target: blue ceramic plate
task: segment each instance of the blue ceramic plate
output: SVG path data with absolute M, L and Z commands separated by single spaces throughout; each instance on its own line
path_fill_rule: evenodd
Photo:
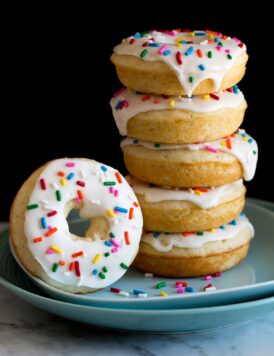
M 192 308 L 214 306 L 250 301 L 274 295 L 274 266 L 273 262 L 274 240 L 274 214 L 266 209 L 261 207 L 253 201 L 247 203 L 246 213 L 255 226 L 256 234 L 255 238 L 252 242 L 250 251 L 248 257 L 245 261 L 235 268 L 222 274 L 222 276 L 210 282 L 217 287 L 217 291 L 208 293 L 203 292 L 203 287 L 208 283 L 201 278 L 183 279 L 196 289 L 196 293 L 184 293 L 182 296 L 176 293 L 175 283 L 176 279 L 158 278 L 159 277 L 145 278 L 144 274 L 132 269 L 121 279 L 112 286 L 130 292 L 134 289 L 143 290 L 148 293 L 149 298 L 143 299 L 137 297 L 132 294 L 127 298 L 118 295 L 110 292 L 108 288 L 94 293 L 83 295 L 75 295 L 61 291 L 49 286 L 39 279 L 31 277 L 32 281 L 43 291 L 55 299 L 76 304 L 125 309 L 161 309 Z M 10 254 L 7 242 L 7 234 L 1 239 L 0 254 L 0 268 L 15 270 L 18 278 L 23 279 L 29 283 L 28 279 L 16 264 Z M 165 281 L 167 286 L 165 289 L 169 296 L 164 298 L 159 296 L 159 290 L 155 289 L 155 285 L 161 281 Z M 76 232 L 83 228 L 83 222 L 79 220 L 74 219 L 71 225 Z M 7 259 L 7 263 L 3 266 L 3 255 Z M 271 205 L 274 210 L 274 204 Z

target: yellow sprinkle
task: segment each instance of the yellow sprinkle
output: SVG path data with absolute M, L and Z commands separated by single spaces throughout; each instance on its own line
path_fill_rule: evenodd
M 186 38 L 180 37 L 176 39 L 175 42 L 178 43 L 182 41 L 186 41 Z
M 52 245 L 51 247 L 50 245 L 50 249 L 56 252 L 57 253 L 62 253 L 62 249 L 61 249 L 57 246 L 56 245 Z
M 227 146 L 226 142 L 222 141 L 224 142 L 220 142 L 220 145 L 226 147 L 227 147 Z
M 194 190 L 195 194 L 198 195 L 202 195 L 203 193 L 202 192 L 198 190 Z
M 242 139 L 244 140 L 242 141 L 247 142 L 249 138 L 247 137 L 246 137 Z
M 190 32 L 189 34 L 192 38 L 193 36 L 194 38 L 195 34 L 194 32 Z
M 122 43 L 126 43 L 126 39 L 124 39 L 126 38 L 122 39 Z
M 215 232 L 215 230 L 216 229 L 212 228 L 207 231 L 209 232 Z
M 181 47 L 183 45 L 179 43 L 176 44 L 177 47 Z
M 205 95 L 203 95 L 203 99 L 205 100 L 209 100 L 210 98 L 211 97 L 207 94 Z
M 67 182 L 65 178 L 61 178 L 60 181 L 60 182 L 62 186 L 66 186 Z
M 96 254 L 96 256 L 94 257 L 92 262 L 95 264 L 97 264 L 97 263 L 100 259 L 101 258 L 101 254 Z
M 114 218 L 112 217 L 115 217 L 115 215 L 113 211 L 114 210 L 109 209 L 108 208 L 106 212 L 110 217 Z
M 208 38 L 211 39 L 215 38 L 214 37 L 214 35 L 212 34 L 208 34 Z
M 175 103 L 174 99 L 173 101 L 172 99 L 169 103 L 169 106 L 173 107 Z
M 163 297 L 167 297 L 169 295 L 164 291 L 160 291 L 160 295 Z

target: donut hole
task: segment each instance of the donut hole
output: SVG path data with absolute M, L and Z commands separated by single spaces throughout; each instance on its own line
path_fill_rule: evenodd
M 65 214 L 69 228 L 69 231 L 73 240 L 82 239 L 89 241 L 94 241 L 98 239 L 106 240 L 109 229 L 109 224 L 106 218 L 102 216 L 96 216 L 89 219 L 84 219 L 86 218 L 81 217 L 80 212 L 83 205 L 82 203 L 77 203 L 73 201 L 66 204 L 64 215 Z

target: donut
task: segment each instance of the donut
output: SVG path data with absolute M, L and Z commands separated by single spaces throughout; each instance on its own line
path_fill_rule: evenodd
M 118 77 L 122 84 L 132 90 L 144 93 L 162 94 L 175 96 L 184 95 L 188 96 L 206 94 L 227 89 L 238 83 L 244 75 L 247 60 L 246 47 L 240 40 L 223 35 L 217 32 L 207 31 L 188 31 L 174 30 L 172 31 L 150 31 L 136 34 L 125 39 L 118 45 L 114 49 L 111 60 L 115 66 Z
M 146 141 L 173 144 L 182 144 L 187 143 L 213 141 L 221 137 L 225 137 L 235 132 L 242 123 L 245 110 L 247 106 L 246 102 L 242 93 L 236 85 L 226 91 L 202 96 L 195 96 L 191 98 L 183 97 L 173 97 L 153 95 L 145 95 L 123 88 L 116 93 L 110 102 L 114 118 L 119 131 L 122 136 L 129 136 Z
M 11 240 L 15 252 L 25 269 L 34 276 L 38 277 L 50 285 L 62 290 L 74 293 L 85 293 L 92 292 L 110 285 L 123 276 L 131 264 L 137 253 L 142 232 L 143 219 L 140 207 L 133 191 L 124 178 L 117 170 L 92 160 L 81 158 L 65 158 L 52 161 L 35 171 L 27 180 L 20 189 L 14 201 L 10 214 Z M 66 217 L 72 209 L 79 209 L 80 217 L 92 221 L 84 236 L 78 236 L 70 232 Z
M 187 232 L 207 230 L 224 225 L 233 220 L 240 214 L 244 207 L 246 189 L 241 180 L 225 185 L 217 187 L 181 189 L 174 189 L 167 187 L 159 187 L 144 183 L 128 175 L 126 179 L 134 191 L 137 197 L 142 210 L 144 221 L 144 229 L 148 231 L 175 232 Z
M 204 143 L 173 145 L 154 143 L 139 140 L 127 137 L 121 143 L 126 167 L 131 175 L 142 181 L 162 186 L 168 186 L 185 188 L 200 187 L 218 186 L 231 183 L 244 177 L 246 181 L 251 180 L 255 174 L 258 151 L 257 142 L 242 129 L 238 129 L 237 132 L 228 137 L 214 141 Z
M 134 262 L 134 266 L 142 271 L 148 272 L 167 277 L 196 277 L 211 274 L 220 271 L 224 271 L 233 267 L 246 257 L 248 250 L 250 241 L 254 234 L 254 228 L 245 215 L 241 214 L 236 219 L 225 225 L 215 230 L 207 231 L 200 231 L 196 233 L 191 233 L 171 234 L 155 232 L 143 234 L 141 242 L 139 252 Z

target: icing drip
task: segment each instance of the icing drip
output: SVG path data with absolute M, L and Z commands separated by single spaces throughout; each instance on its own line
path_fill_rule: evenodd
M 32 254 L 48 275 L 54 280 L 67 285 L 80 285 L 92 288 L 102 288 L 118 280 L 126 272 L 126 267 L 130 265 L 137 252 L 142 230 L 142 215 L 134 193 L 126 181 L 117 171 L 110 167 L 91 160 L 78 159 L 61 159 L 53 161 L 47 165 L 40 175 L 31 194 L 25 215 L 25 235 L 28 241 L 28 246 Z M 93 242 L 70 233 L 65 214 L 72 202 L 79 203 L 80 216 L 85 219 L 89 219 L 100 216 L 105 218 L 108 223 L 108 230 L 105 241 L 96 236 Z
M 244 97 L 241 91 L 236 87 L 228 91 L 221 92 L 215 95 L 215 99 L 209 95 L 201 96 L 194 96 L 190 98 L 179 96 L 181 97 L 168 97 L 153 95 L 146 95 L 137 93 L 127 89 L 121 90 L 121 94 L 111 99 L 110 103 L 115 121 L 121 135 L 127 135 L 127 124 L 130 119 L 131 118 L 140 113 L 156 110 L 176 109 L 197 112 L 211 112 L 226 108 L 234 108 L 239 106 L 244 101 Z
M 233 66 L 238 57 L 246 52 L 246 46 L 237 39 L 228 37 L 216 32 L 202 31 L 185 32 L 175 31 L 168 31 L 162 32 L 154 31 L 150 31 L 141 34 L 137 33 L 133 36 L 127 38 L 114 48 L 114 52 L 120 55 L 132 55 L 149 62 L 162 61 L 175 73 L 180 83 L 189 97 L 197 85 L 204 80 L 211 79 L 214 84 L 214 91 L 219 91 L 220 86 L 224 76 Z
M 170 189 L 162 187 L 152 186 L 148 184 L 142 182 L 130 176 L 126 178 L 128 182 L 131 186 L 136 194 L 143 195 L 145 200 L 150 203 L 155 203 L 163 201 L 186 201 L 190 202 L 203 209 L 208 209 L 216 206 L 225 201 L 235 199 L 241 195 L 245 192 L 243 181 L 239 180 L 233 183 L 221 186 L 214 188 L 210 187 L 205 189 L 204 188 L 184 189 Z
M 166 252 L 170 251 L 173 247 L 184 248 L 197 248 L 201 247 L 207 243 L 215 241 L 219 241 L 233 238 L 241 231 L 245 228 L 250 229 L 251 237 L 255 236 L 254 235 L 254 229 L 252 225 L 244 214 L 240 214 L 237 218 L 228 224 L 216 229 L 212 232 L 207 231 L 194 233 L 177 234 L 157 233 L 158 232 L 144 234 L 141 241 L 150 245 L 155 249 L 161 252 Z
M 238 131 L 227 138 L 220 139 L 215 141 L 207 142 L 203 143 L 174 145 L 149 143 L 151 142 L 138 140 L 128 137 L 124 139 L 121 143 L 121 147 L 129 145 L 139 145 L 149 149 L 156 150 L 192 150 L 190 151 L 206 150 L 212 154 L 212 161 L 214 161 L 214 155 L 219 151 L 227 153 L 237 158 L 242 165 L 244 173 L 244 179 L 247 181 L 251 180 L 254 176 L 258 157 L 258 147 L 256 141 L 242 129 L 239 129 Z

